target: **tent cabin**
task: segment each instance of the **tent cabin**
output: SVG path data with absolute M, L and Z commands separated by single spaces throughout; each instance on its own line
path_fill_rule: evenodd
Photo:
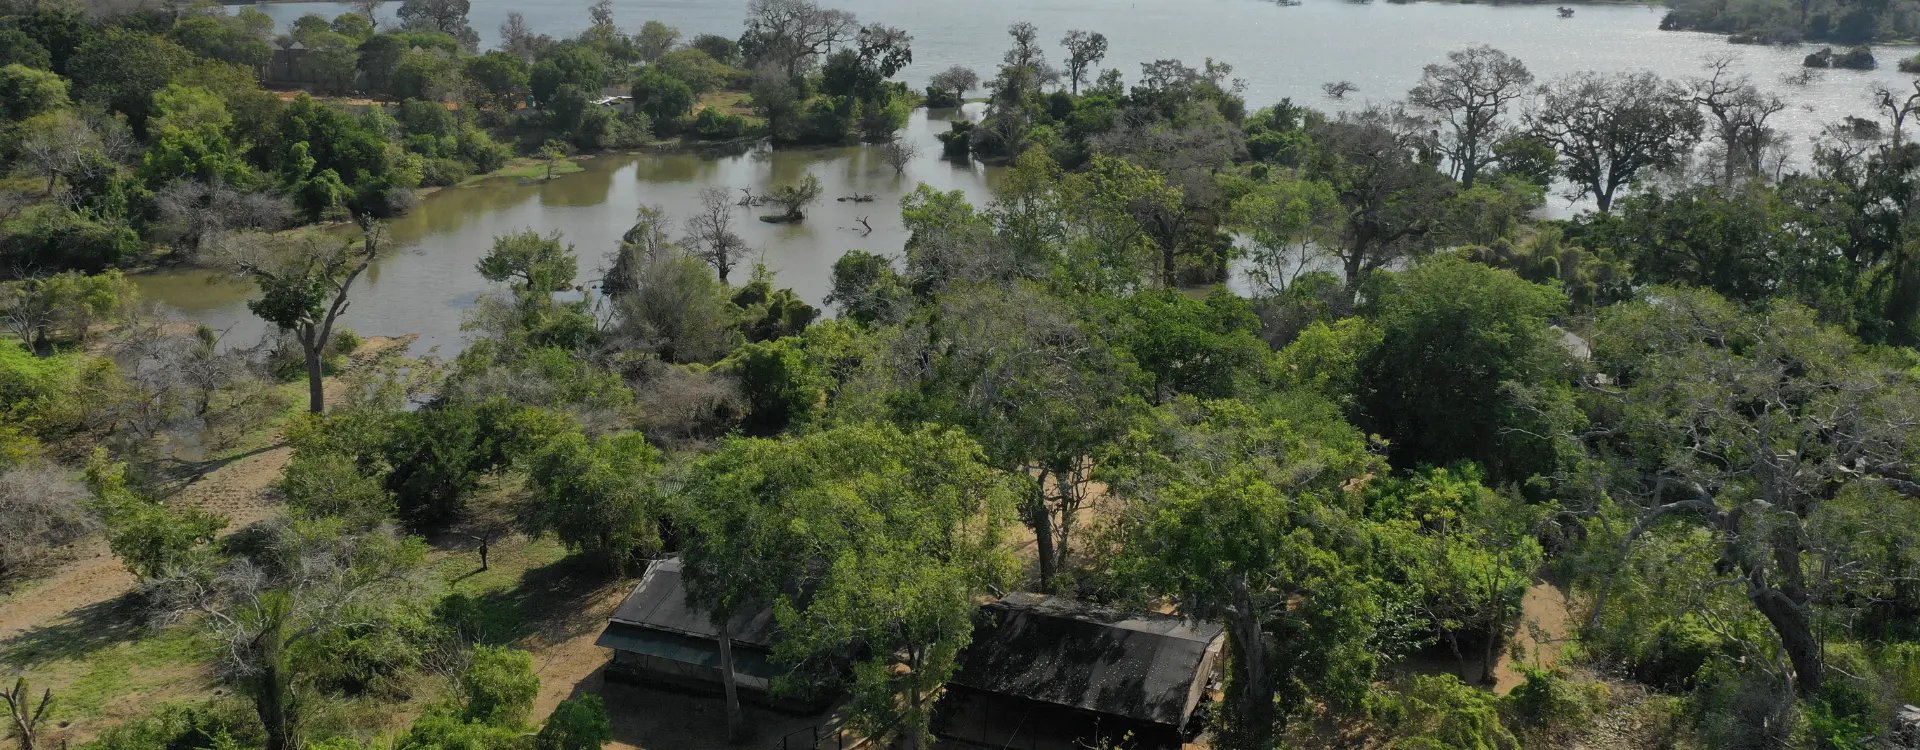
M 1218 668 L 1224 640 L 1221 625 L 1167 615 L 1120 612 L 1059 597 L 1017 592 L 982 608 L 971 645 L 965 650 L 937 713 L 936 731 L 950 745 L 1035 750 L 1095 747 L 1101 738 L 1118 740 L 1131 734 L 1130 748 L 1177 748 L 1198 732 L 1192 718 Z
M 706 611 L 689 603 L 683 581 L 681 560 L 676 557 L 652 562 L 631 594 L 618 609 L 595 644 L 615 651 L 607 672 L 609 679 L 633 681 L 687 691 L 718 694 L 722 691 L 718 631 Z M 778 671 L 771 662 L 774 622 L 772 607 L 738 614 L 729 621 L 735 672 L 742 699 L 785 710 L 813 711 L 823 706 L 776 698 L 769 693 L 769 685 Z

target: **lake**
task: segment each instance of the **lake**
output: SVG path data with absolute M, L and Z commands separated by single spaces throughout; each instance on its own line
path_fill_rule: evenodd
M 1135 75 L 1141 62 L 1174 57 L 1196 66 L 1207 57 L 1233 64 L 1252 108 L 1286 99 L 1329 110 L 1398 98 L 1418 79 L 1422 66 L 1462 47 L 1486 42 L 1520 58 L 1543 80 L 1582 70 L 1650 69 L 1669 78 L 1697 75 L 1708 56 L 1732 54 L 1759 85 L 1794 103 L 1772 122 L 1791 139 L 1802 164 L 1810 135 L 1846 114 L 1869 115 L 1868 88 L 1882 83 L 1904 88 L 1913 77 L 1894 72 L 1895 62 L 1920 48 L 1878 47 L 1882 71 L 1821 71 L 1804 85 L 1787 82 L 1811 47 L 1735 47 L 1716 35 L 1657 30 L 1663 8 L 1637 5 L 1578 5 L 1575 17 L 1562 19 L 1551 5 L 1368 4 L 1321 0 L 1290 7 L 1260 0 L 842 0 L 827 3 L 870 21 L 900 26 L 914 34 L 915 61 L 900 77 L 919 87 L 933 74 L 957 63 L 989 76 L 1008 45 L 1005 27 L 1022 19 L 1038 26 L 1049 53 L 1059 56 L 1057 40 L 1072 28 L 1099 31 L 1111 39 L 1107 66 Z M 656 204 L 681 217 L 689 212 L 701 187 L 751 188 L 758 193 L 811 171 L 824 182 L 827 199 L 799 226 L 775 226 L 743 218 L 743 233 L 784 285 L 817 305 L 827 292 L 831 263 L 849 248 L 898 254 L 906 237 L 898 216 L 898 199 L 919 183 L 965 191 L 979 203 L 990 195 L 991 170 L 941 163 L 935 136 L 955 114 L 915 114 L 906 136 L 923 145 L 921 158 L 901 178 L 868 148 L 629 155 L 588 159 L 587 171 L 546 182 L 496 181 L 437 192 L 392 227 L 404 249 L 378 266 L 356 293 L 345 323 L 364 334 L 422 334 L 418 349 L 458 350 L 460 314 L 489 286 L 472 268 L 497 234 L 524 228 L 564 232 L 581 255 L 583 272 L 597 267 L 643 204 Z M 140 277 L 145 293 L 244 340 L 265 329 L 244 310 L 246 286 L 212 281 L 204 272 L 170 272 Z M 655 19 L 694 34 L 739 35 L 746 3 L 687 0 L 615 0 L 615 19 L 630 32 Z M 469 18 L 488 45 L 508 11 L 519 10 L 536 31 L 561 37 L 586 27 L 588 2 L 474 0 Z M 307 12 L 336 15 L 351 9 L 344 2 L 259 5 L 283 26 Z M 1326 100 L 1320 85 L 1345 80 L 1359 88 L 1344 101 Z M 874 203 L 838 203 L 832 199 L 858 193 L 878 196 Z M 864 216 L 874 228 L 868 236 L 856 221 Z

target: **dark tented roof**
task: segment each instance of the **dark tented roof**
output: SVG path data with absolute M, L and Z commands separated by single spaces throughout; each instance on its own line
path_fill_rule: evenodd
M 653 562 L 632 593 L 611 619 L 613 623 L 659 630 L 698 638 L 717 639 L 718 631 L 705 611 L 688 603 L 682 579 L 682 563 L 678 557 Z M 737 614 L 730 622 L 730 629 L 734 643 L 771 649 L 774 620 L 772 608 Z
M 984 621 L 963 656 L 953 684 L 981 691 L 1178 727 L 1185 722 L 1207 652 L 1222 634 L 1220 625 L 1164 615 L 1122 613 L 1058 597 L 1017 593 L 982 609 Z
M 597 640 L 596 645 L 624 652 L 647 655 L 716 670 L 721 668 L 721 659 L 717 643 L 713 640 L 615 622 L 610 624 Z M 734 669 L 736 673 L 771 680 L 777 673 L 763 652 L 753 649 L 734 649 Z

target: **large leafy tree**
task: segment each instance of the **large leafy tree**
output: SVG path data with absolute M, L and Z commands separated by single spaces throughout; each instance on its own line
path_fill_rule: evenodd
M 1330 120 L 1309 131 L 1315 145 L 1305 171 L 1308 177 L 1328 183 L 1339 203 L 1338 221 L 1326 249 L 1340 262 L 1350 297 L 1357 297 L 1359 288 L 1373 272 L 1430 251 L 1442 214 L 1434 209 L 1454 193 L 1458 186 L 1424 160 L 1425 136 L 1411 130 L 1402 116 L 1392 111 L 1375 109 Z
M 193 60 L 192 52 L 171 41 L 124 27 L 116 27 L 87 42 L 74 52 L 66 74 L 76 85 L 75 93 L 78 99 L 103 105 L 113 111 L 124 114 L 136 132 L 142 132 L 153 105 L 153 95 L 174 80 Z
M 1920 418 L 1920 392 L 1909 369 L 1877 359 L 1840 331 L 1822 325 L 1804 308 L 1778 301 L 1758 310 L 1742 309 L 1704 291 L 1663 288 L 1602 315 L 1594 339 L 1594 365 L 1607 378 L 1594 385 L 1593 408 L 1599 427 L 1588 440 L 1610 469 L 1613 498 L 1643 513 L 1640 521 L 1623 539 L 1630 547 L 1648 530 L 1670 521 L 1695 525 L 1707 532 L 1689 538 L 1709 548 L 1773 631 L 1799 695 L 1817 696 L 1829 673 L 1825 642 L 1844 627 L 1830 615 L 1853 605 L 1840 578 L 1857 574 L 1891 578 L 1903 574 L 1887 560 L 1822 533 L 1848 493 L 1884 494 L 1887 509 L 1909 506 L 1920 493 L 1912 471 L 1916 455 L 1913 426 Z M 1913 607 L 1896 599 L 1876 606 Z
M 1114 576 L 1146 597 L 1165 595 L 1185 614 L 1224 622 L 1229 646 L 1227 693 L 1222 712 L 1222 747 L 1271 748 L 1283 706 L 1300 706 L 1310 694 L 1344 705 L 1356 705 L 1374 676 L 1379 657 L 1371 638 L 1381 605 L 1364 573 L 1367 528 L 1352 515 L 1343 488 L 1348 481 L 1380 468 L 1361 434 L 1342 423 L 1329 405 L 1304 402 L 1253 405 L 1237 401 L 1202 402 L 1184 398 L 1158 409 L 1100 462 L 1116 493 L 1129 500 L 1121 523 L 1125 546 Z
M 1619 192 L 1654 170 L 1670 167 L 1686 156 L 1698 140 L 1704 121 L 1687 90 L 1650 72 L 1606 74 L 1585 72 L 1548 84 L 1542 102 L 1531 118 L 1533 133 L 1552 144 L 1560 154 L 1562 175 L 1573 185 L 1574 197 L 1593 197 L 1600 212 L 1609 212 Z
M 1057 576 L 1069 569 L 1074 531 L 1089 494 L 1092 477 L 1088 456 L 1124 431 L 1127 411 L 1141 390 L 1137 370 L 1070 307 L 1032 285 L 984 286 L 951 290 L 940 298 L 925 333 L 928 350 L 905 353 L 907 367 L 921 368 L 917 394 L 896 399 L 901 418 L 962 425 L 982 443 L 991 461 L 1006 471 L 1035 477 L 1021 514 L 1036 537 L 1041 589 L 1052 590 Z
M 546 441 L 546 447 L 532 461 L 527 480 L 537 499 L 536 514 L 539 527 L 552 530 L 568 547 L 598 554 L 618 570 L 661 549 L 664 503 L 658 483 L 660 455 L 639 433 L 628 433 L 594 440 L 574 431 Z
M 866 424 L 836 428 L 785 440 L 737 439 L 694 466 L 683 489 L 686 574 L 690 595 L 710 612 L 719 628 L 730 723 L 737 731 L 741 722 L 726 623 L 737 613 L 771 605 L 785 634 L 774 655 L 803 678 L 834 674 L 849 660 L 854 661 L 850 720 L 865 731 L 897 731 L 907 746 L 918 747 L 927 738 L 931 698 L 952 673 L 957 652 L 969 641 L 976 598 L 1009 575 L 1012 563 L 998 537 L 1012 510 L 1011 483 L 987 465 L 978 446 L 959 431 L 925 428 L 909 433 L 887 425 Z
M 1366 310 L 1382 334 L 1381 342 L 1359 363 L 1362 382 L 1358 403 L 1362 425 L 1389 439 L 1396 466 L 1445 465 L 1465 459 L 1480 463 L 1497 482 L 1523 481 L 1536 474 L 1552 474 L 1558 455 L 1555 436 L 1570 413 L 1568 356 L 1550 322 L 1567 309 L 1565 296 L 1552 287 L 1530 283 L 1509 272 L 1450 257 L 1438 257 L 1415 268 L 1387 278 Z
M 1127 297 L 1096 300 L 1094 318 L 1104 324 L 1114 347 L 1132 358 L 1153 380 L 1149 393 L 1156 404 L 1182 394 L 1208 398 L 1228 398 L 1254 386 L 1262 374 L 1270 350 L 1256 335 L 1260 323 L 1250 302 L 1221 288 L 1200 300 L 1176 290 L 1154 290 Z

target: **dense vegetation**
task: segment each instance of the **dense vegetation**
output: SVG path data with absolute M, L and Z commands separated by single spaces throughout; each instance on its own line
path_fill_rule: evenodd
M 1841 2 L 1826 0 L 1681 0 L 1670 4 L 1671 8 L 1660 24 L 1663 29 L 1704 31 L 1730 34 L 1735 42 L 1766 44 L 1790 44 L 1804 42 L 1826 42 L 1844 44 L 1908 41 L 1920 36 L 1920 5 L 1899 0 L 1886 2 Z
M 140 583 L 128 621 L 184 640 L 226 692 L 160 707 L 97 738 L 100 748 L 593 748 L 610 738 L 609 709 L 589 693 L 534 717 L 541 681 L 503 615 L 434 576 L 435 559 L 517 535 L 555 539 L 586 578 L 619 581 L 668 553 L 683 556 L 690 593 L 717 615 L 773 609 L 785 691 L 840 696 L 849 727 L 920 747 L 983 596 L 1022 588 L 1215 620 L 1227 629 L 1226 691 L 1208 721 L 1218 748 L 1326 746 L 1357 730 L 1386 748 L 1506 748 L 1575 742 L 1599 714 L 1631 709 L 1642 742 L 1679 747 L 1866 747 L 1920 694 L 1920 444 L 1920 243 L 1920 150 L 1901 129 L 1919 101 L 1884 97 L 1890 127 L 1857 118 L 1827 133 L 1806 171 L 1781 174 L 1771 117 L 1786 106 L 1721 64 L 1694 81 L 1590 72 L 1538 85 L 1524 63 L 1488 46 L 1459 50 L 1427 67 L 1404 101 L 1329 116 L 1286 101 L 1250 112 L 1227 64 L 1153 61 L 1134 80 L 1105 69 L 1105 37 L 1075 30 L 1054 54 L 1022 23 L 995 74 L 943 71 L 927 98 L 953 104 L 984 86 L 990 113 L 947 134 L 945 155 L 1010 165 L 987 205 L 922 185 L 899 207 L 912 239 L 894 255 L 851 251 L 834 264 L 830 320 L 745 258 L 727 193 L 711 189 L 684 223 L 647 206 L 616 248 L 581 248 L 532 230 L 501 235 L 475 270 L 496 287 L 468 313 L 469 345 L 452 360 L 348 360 L 362 342 L 335 324 L 359 277 L 390 248 L 382 226 L 439 159 L 481 171 L 477 153 L 621 145 L 624 132 L 760 135 L 781 142 L 890 141 L 917 95 L 887 80 L 911 60 L 908 35 L 800 0 L 755 0 L 742 38 L 678 40 L 667 26 L 621 34 L 603 2 L 581 38 L 555 42 L 510 21 L 502 49 L 475 55 L 461 2 L 408 1 L 394 30 L 353 15 L 296 23 L 307 49 L 337 51 L 340 83 L 392 94 L 395 112 L 266 94 L 253 80 L 267 33 L 249 13 L 91 20 L 50 10 L 9 17 L 2 99 L 18 198 L 0 247 L 26 277 L 0 287 L 0 585 L 30 585 L 70 543 L 99 536 Z M 280 332 L 260 347 L 237 346 L 143 308 L 117 269 L 159 237 L 173 253 L 205 258 L 256 284 L 251 310 Z M 291 447 L 271 518 L 243 529 L 165 493 L 278 432 Z M 1526 593 L 1545 580 L 1573 594 L 1562 658 L 1513 652 Z M 757 123 L 718 126 L 698 97 L 726 86 L 749 91 Z M 1592 206 L 1565 222 L 1532 218 L 1554 188 Z M 802 181 L 770 197 L 798 221 L 820 188 Z M 579 104 L 610 86 L 632 92 L 634 115 Z M 352 240 L 286 224 L 351 218 Z M 1506 696 L 1487 690 L 1503 662 L 1527 674 Z M 1237 266 L 1253 283 L 1246 297 L 1218 285 Z M 732 698 L 725 733 L 753 732 Z M 14 731 L 35 750 L 33 709 Z
M 0 18 L 0 151 L 21 175 L 0 204 L 0 277 L 137 265 L 148 261 L 201 262 L 224 234 L 362 217 L 386 218 L 410 209 L 417 189 L 451 185 L 499 170 L 517 157 L 553 161 L 568 152 L 632 148 L 672 139 L 729 140 L 767 136 L 781 143 L 830 144 L 891 141 L 918 98 L 889 78 L 912 60 L 911 37 L 901 30 L 823 11 L 797 19 L 776 3 L 759 11 L 742 41 L 707 36 L 681 43 L 679 31 L 653 21 L 631 36 L 619 30 L 605 1 L 591 8 L 592 26 L 576 38 L 558 40 L 531 32 L 516 13 L 502 28 L 502 49 L 478 53 L 461 3 L 413 0 L 400 8 L 401 26 L 377 28 L 370 10 L 327 18 L 306 15 L 276 36 L 272 22 L 258 10 L 200 6 L 178 15 L 157 8 L 100 21 L 49 5 Z M 267 91 L 260 81 L 303 86 L 315 95 Z M 752 91 L 750 112 L 730 106 Z M 31 191 L 28 175 L 45 182 Z

